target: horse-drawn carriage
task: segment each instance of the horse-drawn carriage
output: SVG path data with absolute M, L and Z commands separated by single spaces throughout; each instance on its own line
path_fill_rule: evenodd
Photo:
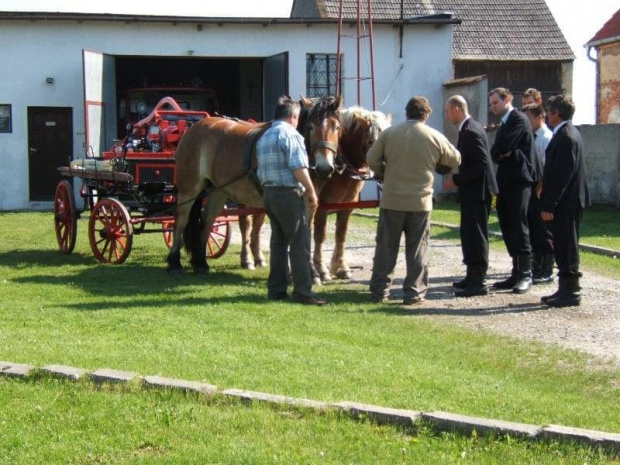
M 130 134 L 99 159 L 80 160 L 58 170 L 64 175 L 83 179 L 81 194 L 90 212 L 88 227 L 90 245 L 94 255 L 101 262 L 122 263 L 130 253 L 134 234 L 160 232 L 171 249 L 168 259 L 169 271 L 181 269 L 179 252 L 183 238 L 195 271 L 208 270 L 206 258 L 217 258 L 225 252 L 231 237 L 230 221 L 239 219 L 242 232 L 242 266 L 250 253 L 256 258 L 260 245 L 250 246 L 250 228 L 247 215 L 263 213 L 260 192 L 250 174 L 255 167 L 254 144 L 267 125 L 211 116 L 206 112 L 182 109 L 173 99 L 167 97 L 161 100 L 148 116 L 134 124 Z M 341 100 L 331 97 L 312 101 L 302 98 L 303 117 L 299 129 L 305 139 L 310 157 L 316 164 L 315 186 L 319 196 L 319 210 L 315 215 L 315 241 L 314 264 L 317 274 L 323 280 L 329 279 L 331 273 L 344 278 L 349 271 L 343 257 L 347 224 L 352 209 L 378 206 L 376 201 L 358 201 L 363 181 L 366 151 L 391 119 L 378 112 L 369 112 L 360 108 L 340 109 Z M 71 183 L 62 180 L 57 187 L 55 202 L 55 226 L 59 249 L 64 253 L 71 253 L 75 244 L 78 217 Z M 336 246 L 330 269 L 323 265 L 321 245 L 325 238 L 327 211 L 337 211 Z M 237 202 L 233 208 L 225 208 L 231 199 Z M 147 229 L 146 224 L 157 224 L 158 230 Z M 191 234 L 191 225 L 200 229 Z
M 71 162 L 69 166 L 57 168 L 63 176 L 82 179 L 79 196 L 84 199 L 85 209 L 89 211 L 88 232 L 91 249 L 97 260 L 104 263 L 123 263 L 131 252 L 134 234 L 153 232 L 161 233 L 167 245 L 171 246 L 176 202 L 175 173 L 175 161 L 174 156 L 180 140 L 189 127 L 208 116 L 209 112 L 182 108 L 172 97 L 163 97 L 148 115 L 133 124 L 129 123 L 127 137 L 116 142 L 110 151 L 104 152 L 101 157 L 90 156 Z M 61 180 L 57 186 L 54 205 L 56 237 L 60 251 L 67 254 L 73 251 L 76 240 L 79 213 L 72 183 L 68 180 Z M 229 222 L 233 217 L 223 217 L 214 223 L 208 241 L 208 258 L 217 258 L 224 253 L 229 243 L 231 234 Z M 147 228 L 153 224 L 157 228 Z

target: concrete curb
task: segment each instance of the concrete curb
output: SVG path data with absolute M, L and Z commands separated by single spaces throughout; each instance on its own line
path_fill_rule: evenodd
M 620 258 L 620 251 L 615 250 L 583 243 L 579 243 L 579 248 L 584 251 L 614 258 Z M 436 222 L 431 221 L 431 226 L 436 226 L 454 230 L 458 230 L 461 228 L 457 225 L 451 224 L 448 223 Z M 374 218 L 378 219 L 378 216 L 374 214 L 362 213 L 355 213 L 353 215 L 368 218 Z M 501 232 L 489 231 L 488 234 L 493 237 L 502 238 Z
M 207 396 L 220 395 L 250 403 L 259 402 L 282 407 L 305 408 L 321 412 L 333 409 L 346 413 L 350 417 L 357 420 L 369 419 L 380 425 L 393 425 L 412 429 L 425 424 L 429 425 L 437 432 L 451 432 L 488 434 L 505 435 L 525 440 L 536 441 L 571 441 L 592 447 L 601 447 L 612 452 L 620 454 L 620 434 L 555 425 L 539 426 L 463 415 L 439 411 L 426 413 L 418 411 L 385 407 L 345 401 L 333 403 L 237 389 L 222 390 L 216 386 L 204 383 L 149 375 L 143 376 L 136 373 L 109 369 L 101 369 L 90 373 L 84 369 L 58 365 L 51 365 L 38 369 L 30 365 L 0 361 L 0 377 L 27 379 L 33 373 L 42 372 L 54 377 L 75 381 L 89 379 L 98 384 L 103 383 L 124 384 L 137 382 L 139 386 L 158 389 L 167 389 L 198 393 Z

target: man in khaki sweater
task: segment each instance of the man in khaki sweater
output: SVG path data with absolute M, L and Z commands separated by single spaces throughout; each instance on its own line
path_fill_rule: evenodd
M 443 135 L 425 124 L 432 111 L 428 99 L 417 96 L 410 99 L 406 107 L 407 121 L 389 128 L 383 132 L 367 154 L 368 165 L 384 183 L 381 201 L 372 276 L 370 284 L 371 300 L 376 303 L 387 302 L 398 254 L 401 235 L 405 234 L 406 276 L 403 284 L 403 304 L 408 305 L 423 302 L 428 286 L 428 252 L 430 217 L 432 203 L 434 172 L 445 174 L 460 164 L 460 153 Z

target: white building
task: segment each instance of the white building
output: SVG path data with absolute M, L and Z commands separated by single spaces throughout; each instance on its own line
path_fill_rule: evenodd
M 64 13 L 0 12 L 0 56 L 4 65 L 0 78 L 0 154 L 3 164 L 0 174 L 0 210 L 33 209 L 51 209 L 55 187 L 60 177 L 55 168 L 67 165 L 70 159 L 83 157 L 86 138 L 86 120 L 92 126 L 100 120 L 101 141 L 91 135 L 88 143 L 97 154 L 125 131 L 118 127 L 119 107 L 128 87 L 201 84 L 217 91 L 221 113 L 242 118 L 269 119 L 275 98 L 282 94 L 311 96 L 322 92 L 333 93 L 333 59 L 336 53 L 338 22 L 332 19 L 301 19 L 221 18 Z M 442 129 L 442 83 L 452 78 L 452 36 L 454 20 L 449 14 L 405 20 L 374 21 L 374 61 L 377 110 L 392 113 L 396 122 L 404 121 L 404 106 L 412 95 L 426 95 L 435 109 L 429 124 Z M 357 76 L 356 40 L 342 39 L 343 66 L 342 77 Z M 344 80 L 342 84 L 346 107 L 358 103 L 356 82 Z M 370 81 L 362 81 L 361 105 L 371 109 Z M 368 75 L 369 52 L 362 47 L 362 74 Z M 346 24 L 345 29 L 349 34 L 356 29 Z

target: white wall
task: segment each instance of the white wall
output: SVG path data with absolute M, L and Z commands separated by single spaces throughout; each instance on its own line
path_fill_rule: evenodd
M 0 21 L 1 62 L 7 64 L 0 74 L 0 103 L 12 103 L 13 130 L 12 134 L 0 134 L 0 158 L 4 165 L 0 173 L 0 210 L 27 209 L 39 206 L 28 201 L 27 106 L 73 107 L 74 156 L 81 156 L 84 136 L 82 49 L 97 51 L 112 55 L 188 56 L 188 50 L 193 50 L 193 57 L 263 57 L 289 51 L 289 86 L 291 96 L 305 95 L 306 81 L 306 53 L 336 53 L 337 25 L 273 25 L 265 27 L 261 25 L 226 24 L 221 26 L 203 24 L 202 31 L 198 31 L 195 24 L 162 24 L 110 22 L 105 23 L 60 21 Z M 429 123 L 438 129 L 442 128 L 442 83 L 451 77 L 452 26 L 409 26 L 404 29 L 403 59 L 399 59 L 398 29 L 391 26 L 375 25 L 375 86 L 379 111 L 392 112 L 396 122 L 404 121 L 404 106 L 411 95 L 423 95 L 429 98 L 435 110 Z M 345 57 L 345 75 L 356 75 L 355 40 L 342 40 Z M 345 85 L 345 105 L 357 104 L 355 83 L 349 80 Z M 370 91 L 366 85 L 362 99 L 363 106 L 371 108 Z M 44 83 L 47 76 L 54 77 L 55 83 L 51 85 Z

